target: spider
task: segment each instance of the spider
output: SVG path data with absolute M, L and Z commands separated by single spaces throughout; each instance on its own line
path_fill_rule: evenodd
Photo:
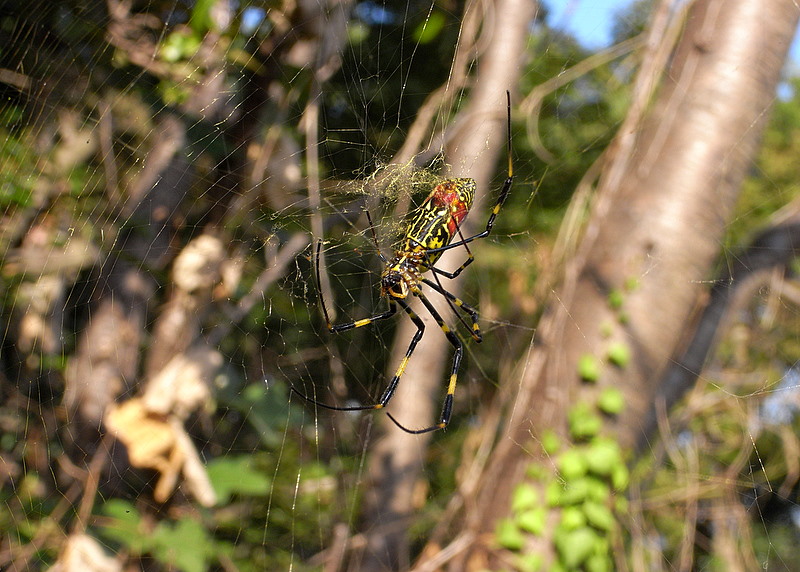
M 293 391 L 306 400 L 327 409 L 339 411 L 359 411 L 385 408 L 393 396 L 408 363 L 425 330 L 424 322 L 409 306 L 408 299 L 410 295 L 416 297 L 431 315 L 455 350 L 446 394 L 438 423 L 422 429 L 409 429 L 402 425 L 387 411 L 389 419 L 402 430 L 411 434 L 422 434 L 445 428 L 450 422 L 458 374 L 463 354 L 463 343 L 446 323 L 422 290 L 422 284 L 445 298 L 459 320 L 469 331 L 475 342 L 482 342 L 477 310 L 445 289 L 439 277 L 454 279 L 475 260 L 468 246 L 470 242 L 486 237 L 491 233 L 495 220 L 510 192 L 513 180 L 511 126 L 511 97 L 507 90 L 507 131 L 508 174 L 483 231 L 465 238 L 459 228 L 472 206 L 476 188 L 475 180 L 468 178 L 446 179 L 435 186 L 405 230 L 400 248 L 390 260 L 378 250 L 378 255 L 384 264 L 381 280 L 381 295 L 388 300 L 388 309 L 371 317 L 340 324 L 332 324 L 320 289 L 320 304 L 328 330 L 333 333 L 339 333 L 390 318 L 397 313 L 398 306 L 405 312 L 417 328 L 402 360 L 377 403 L 357 406 L 334 406 L 319 402 L 292 387 Z M 434 267 L 444 251 L 463 246 L 467 253 L 467 260 L 452 273 Z M 316 280 L 320 285 L 320 240 L 316 248 Z M 371 218 L 367 212 L 374 243 L 378 244 Z M 470 317 L 471 327 L 459 313 L 458 309 Z M 422 276 L 427 271 L 432 271 L 433 280 Z M 459 240 L 450 242 L 457 235 Z

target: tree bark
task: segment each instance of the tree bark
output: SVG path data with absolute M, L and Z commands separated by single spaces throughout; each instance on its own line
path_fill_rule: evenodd
M 566 435 L 566 416 L 570 405 L 607 386 L 623 390 L 627 407 L 616 423 L 605 428 L 630 447 L 642 436 L 644 421 L 655 396 L 659 379 L 684 338 L 684 331 L 715 258 L 747 168 L 753 158 L 798 17 L 798 8 L 791 0 L 700 0 L 691 6 L 684 31 L 650 112 L 632 133 L 620 133 L 608 153 L 592 213 L 574 259 L 569 262 L 557 293 L 537 332 L 528 357 L 520 372 L 504 385 L 520 384 L 507 430 L 486 469 L 476 501 L 468 506 L 466 527 L 475 531 L 475 538 L 493 538 L 480 533 L 493 530 L 497 519 L 507 514 L 511 489 L 520 480 L 541 433 L 548 428 Z M 597 385 L 582 384 L 578 372 L 578 360 L 588 354 L 603 364 Z M 610 344 L 626 345 L 632 358 L 623 367 L 614 366 L 607 358 Z M 486 562 L 479 555 L 494 548 L 474 543 L 468 556 L 455 565 L 467 569 L 467 562 Z M 621 139 L 633 136 L 632 154 L 622 153 Z M 613 292 L 622 293 L 622 309 L 616 308 L 609 300 Z

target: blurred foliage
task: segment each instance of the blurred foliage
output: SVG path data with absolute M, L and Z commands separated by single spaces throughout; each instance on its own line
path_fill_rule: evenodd
M 0 253 L 24 246 L 31 227 L 48 229 L 42 240 L 57 253 L 65 243 L 87 244 L 106 256 L 127 224 L 120 205 L 155 143 L 155 122 L 165 114 L 179 115 L 187 128 L 187 152 L 195 175 L 176 240 L 185 245 L 230 193 L 239 210 L 227 213 L 222 230 L 243 272 L 234 297 L 248 293 L 277 245 L 309 227 L 303 187 L 253 192 L 242 173 L 261 143 L 286 150 L 283 164 L 303 172 L 301 117 L 312 80 L 308 64 L 282 48 L 309 49 L 302 34 L 280 36 L 282 2 L 238 2 L 228 20 L 212 0 L 133 3 L 133 14 L 148 22 L 141 36 L 157 48 L 147 70 L 106 39 L 111 19 L 103 3 L 6 1 L 0 20 L 0 70 L 14 70 L 53 86 L 38 94 L 0 82 Z M 287 383 L 322 389 L 330 386 L 326 347 L 334 348 L 358 379 L 348 379 L 350 395 L 359 398 L 371 391 L 363 382 L 382 377 L 393 324 L 333 340 L 323 336 L 311 274 L 311 251 L 307 248 L 220 346 L 229 364 L 218 380 L 215 411 L 199 413 L 188 431 L 202 451 L 219 503 L 201 510 L 180 494 L 161 508 L 150 498 L 153 473 L 131 470 L 102 484 L 83 527 L 129 561 L 191 571 L 232 566 L 240 570 L 312 569 L 313 556 L 328 548 L 335 524 L 351 524 L 358 513 L 363 441 L 340 431 L 336 421 L 354 425 L 353 417 L 308 411 L 289 396 Z M 688 526 L 697 526 L 697 563 L 711 566 L 717 556 L 707 541 L 718 513 L 741 507 L 742 527 L 750 518 L 755 556 L 761 562 L 789 552 L 798 532 L 783 519 L 766 517 L 768 506 L 797 502 L 791 451 L 797 450 L 794 414 L 789 415 L 790 432 L 773 425 L 751 426 L 764 400 L 788 393 L 778 389 L 788 367 L 800 360 L 795 306 L 787 304 L 770 323 L 763 319 L 769 299 L 758 296 L 746 319 L 722 345 L 708 389 L 674 413 L 675 441 L 636 470 L 646 520 L 639 532 L 671 561 L 678 561 Z M 456 468 L 471 416 L 492 396 L 502 353 L 513 351 L 513 328 L 534 328 L 542 307 L 533 290 L 572 192 L 609 142 L 626 112 L 634 55 L 598 68 L 544 97 L 539 118 L 513 116 L 515 186 L 490 239 L 476 246 L 465 299 L 477 302 L 492 333 L 481 346 L 470 345 L 467 380 L 459 394 L 452 429 L 436 437 L 429 452 L 429 490 L 410 534 L 420 544 L 437 522 L 455 488 Z M 400 10 L 382 2 L 356 2 L 338 69 L 323 88 L 321 165 L 335 306 L 342 314 L 357 315 L 376 307 L 379 264 L 364 221 L 353 222 L 364 184 L 399 149 L 421 103 L 448 78 L 464 2 L 409 1 Z M 0 412 L 0 568 L 15 560 L 40 569 L 54 561 L 81 508 L 81 481 L 57 462 L 73 429 L 61 408 L 64 370 L 95 294 L 90 268 L 59 275 L 69 285 L 61 303 L 63 348 L 35 363 L 4 334 Z M 601 423 L 624 407 L 620 393 L 605 392 L 595 404 L 580 403 L 571 416 L 575 448 L 564 449 L 554 434 L 545 439 L 561 473 L 558 479 L 533 467 L 514 498 L 511 517 L 496 530 L 497 543 L 514 551 L 518 570 L 536 570 L 541 562 L 519 551 L 527 536 L 542 532 L 545 506 L 564 507 L 557 546 L 565 567 L 613 567 L 611 544 L 624 535 L 610 519 L 625 511 L 618 501 L 629 477 L 620 452 L 600 434 Z M 727 244 L 731 248 L 795 197 L 800 109 L 797 80 L 790 80 L 791 97 L 778 100 Z M 576 40 L 548 28 L 543 11 L 530 38 L 531 58 L 520 85 L 521 98 L 590 55 Z M 201 79 L 217 65 L 223 68 L 229 115 L 207 120 L 187 111 Z M 1 278 L 4 327 L 11 328 L 26 304 L 20 294 L 42 275 L 21 271 L 5 261 Z M 114 189 L 99 151 L 76 142 L 94 139 L 105 113 L 112 119 L 118 180 Z M 590 384 L 599 367 L 628 365 L 629 348 L 612 346 L 607 355 L 585 357 L 581 375 Z M 620 40 L 642 32 L 650 2 L 643 1 L 621 14 L 614 35 Z M 391 209 L 400 196 L 384 193 L 379 240 L 392 241 Z M 204 329 L 229 320 L 229 307 L 209 307 Z M 538 156 L 526 134 L 533 121 L 549 157 Z M 163 300 L 169 285 L 165 270 L 152 269 L 160 287 L 153 308 Z M 498 193 L 505 175 L 503 160 L 488 193 Z M 697 522 L 686 521 L 686 508 L 700 506 Z M 237 113 L 254 129 L 246 138 Z
M 783 96 L 776 98 L 772 108 L 768 126 L 764 133 L 762 146 L 750 175 L 745 182 L 726 246 L 730 248 L 743 243 L 753 230 L 768 224 L 777 211 L 794 201 L 800 191 L 800 182 L 797 177 L 795 165 L 797 154 L 800 150 L 800 78 L 791 77 L 786 79 L 779 92 Z

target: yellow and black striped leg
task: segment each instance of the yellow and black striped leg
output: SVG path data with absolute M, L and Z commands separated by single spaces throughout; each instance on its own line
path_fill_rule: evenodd
M 432 281 L 428 279 L 423 279 L 422 282 L 432 288 L 447 299 L 453 307 L 461 310 L 469 315 L 472 323 L 471 327 L 464 322 L 460 315 L 457 314 L 458 318 L 470 332 L 473 339 L 478 343 L 482 342 L 482 335 L 479 324 L 479 314 L 477 310 L 462 300 L 443 288 L 441 284 Z
M 327 325 L 328 330 L 333 333 L 337 333 L 369 325 L 375 322 L 390 318 L 392 316 L 396 313 L 397 309 L 395 304 L 390 301 L 390 305 L 387 311 L 377 315 L 347 323 L 334 325 L 328 322 Z
M 462 271 L 468 267 L 474 260 L 474 257 L 470 251 L 469 257 L 461 266 L 452 272 L 445 271 L 437 268 L 430 269 L 437 274 L 444 277 L 449 279 L 453 279 L 460 275 Z
M 455 278 L 465 268 L 471 263 L 474 258 L 468 247 L 465 244 L 465 248 L 469 254 L 470 258 L 458 269 L 455 272 L 451 273 L 435 268 L 430 262 L 426 252 L 423 252 L 426 258 L 426 267 L 431 270 L 435 281 L 431 281 L 423 278 L 421 281 L 429 286 L 446 298 L 448 304 L 461 323 L 470 333 L 473 339 L 479 343 L 483 340 L 478 323 L 478 314 L 477 310 L 467 304 L 446 290 L 439 279 L 439 274 L 449 278 Z M 459 313 L 457 308 L 461 308 L 462 310 L 470 315 L 472 322 L 472 327 L 470 327 Z
M 326 310 L 324 313 L 328 330 L 333 333 L 337 333 L 360 327 L 366 326 L 377 321 L 387 319 L 394 315 L 397 311 L 397 306 L 394 300 L 389 299 L 389 308 L 386 312 L 367 318 L 347 323 L 334 325 L 330 323 Z M 292 391 L 307 401 L 314 404 L 327 409 L 339 411 L 355 411 L 383 408 L 383 404 L 378 404 L 362 406 L 352 406 L 344 407 L 327 405 L 301 392 L 293 386 L 290 387 Z M 323 309 L 325 308 L 323 301 Z
M 365 326 L 377 321 L 383 320 L 392 316 L 396 313 L 397 309 L 391 299 L 389 302 L 389 309 L 385 312 L 376 315 L 371 317 L 342 324 L 335 325 L 331 323 L 328 310 L 323 297 L 320 285 L 321 284 L 320 269 L 320 253 L 322 242 L 317 242 L 316 257 L 316 274 L 319 299 L 326 325 L 329 331 L 333 333 L 337 333 L 348 330 Z
M 413 293 L 423 304 L 437 323 L 449 342 L 455 349 L 450 377 L 447 390 L 439 420 L 436 424 L 426 428 L 413 430 L 405 427 L 396 420 L 391 414 L 387 412 L 388 417 L 401 429 L 407 433 L 416 434 L 421 434 L 437 430 L 446 428 L 451 419 L 454 394 L 457 382 L 457 376 L 463 354 L 463 344 L 451 329 L 446 324 L 440 315 L 430 302 L 421 291 L 418 290 Z
M 396 312 L 396 307 L 398 303 L 417 327 L 417 331 L 412 338 L 405 355 L 378 402 L 374 404 L 354 406 L 332 406 L 318 401 L 302 393 L 292 386 L 292 390 L 302 398 L 314 404 L 329 410 L 342 411 L 357 411 L 381 409 L 387 405 L 393 396 L 410 358 L 424 333 L 425 325 L 419 316 L 402 300 L 390 300 L 390 310 L 383 314 L 370 318 L 336 326 L 331 330 L 336 332 L 362 326 L 382 318 L 388 317 Z
M 399 382 L 416 347 L 423 336 L 425 328 L 424 322 L 409 306 L 403 299 L 397 299 L 396 301 L 407 314 L 417 328 L 417 330 L 411 340 L 404 356 L 395 373 L 381 397 L 378 404 L 373 407 L 376 409 L 383 408 L 389 403 L 395 392 Z

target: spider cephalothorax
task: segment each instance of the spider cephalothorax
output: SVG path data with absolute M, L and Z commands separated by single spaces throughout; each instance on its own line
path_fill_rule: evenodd
M 415 252 L 397 251 L 394 258 L 385 265 L 381 278 L 381 295 L 397 299 L 406 299 L 411 292 L 419 289 L 418 285 L 422 278 L 422 270 L 425 255 L 423 251 Z
M 450 421 L 458 372 L 463 353 L 463 343 L 446 323 L 422 290 L 421 285 L 425 285 L 445 298 L 463 324 L 470 329 L 471 336 L 478 342 L 482 339 L 476 310 L 445 289 L 440 278 L 453 279 L 475 260 L 467 244 L 490 234 L 495 220 L 511 190 L 513 179 L 511 155 L 511 110 L 510 95 L 507 91 L 508 175 L 483 231 L 465 238 L 461 232 L 460 227 L 472 205 L 476 189 L 475 180 L 468 178 L 447 179 L 437 184 L 410 220 L 404 232 L 400 247 L 391 260 L 384 257 L 378 247 L 378 254 L 385 264 L 381 279 L 381 294 L 388 299 L 388 310 L 370 317 L 337 325 L 332 324 L 321 293 L 320 300 L 327 327 L 333 334 L 360 327 L 391 317 L 396 313 L 398 305 L 418 327 L 404 357 L 378 402 L 373 404 L 341 407 L 323 404 L 293 389 L 304 398 L 325 408 L 342 411 L 352 411 L 384 408 L 392 397 L 409 360 L 422 336 L 425 328 L 421 319 L 411 308 L 407 300 L 410 294 L 417 298 L 432 316 L 454 349 L 452 368 L 442 409 L 438 422 L 424 429 L 409 429 L 400 424 L 391 414 L 386 413 L 399 428 L 409 433 L 419 434 L 444 428 Z M 450 272 L 434 267 L 443 252 L 461 246 L 467 251 L 467 260 L 455 270 Z M 320 241 L 317 245 L 316 258 L 317 283 L 320 283 Z M 471 318 L 471 328 L 460 314 L 459 310 Z M 433 281 L 422 276 L 428 270 L 432 272 Z

